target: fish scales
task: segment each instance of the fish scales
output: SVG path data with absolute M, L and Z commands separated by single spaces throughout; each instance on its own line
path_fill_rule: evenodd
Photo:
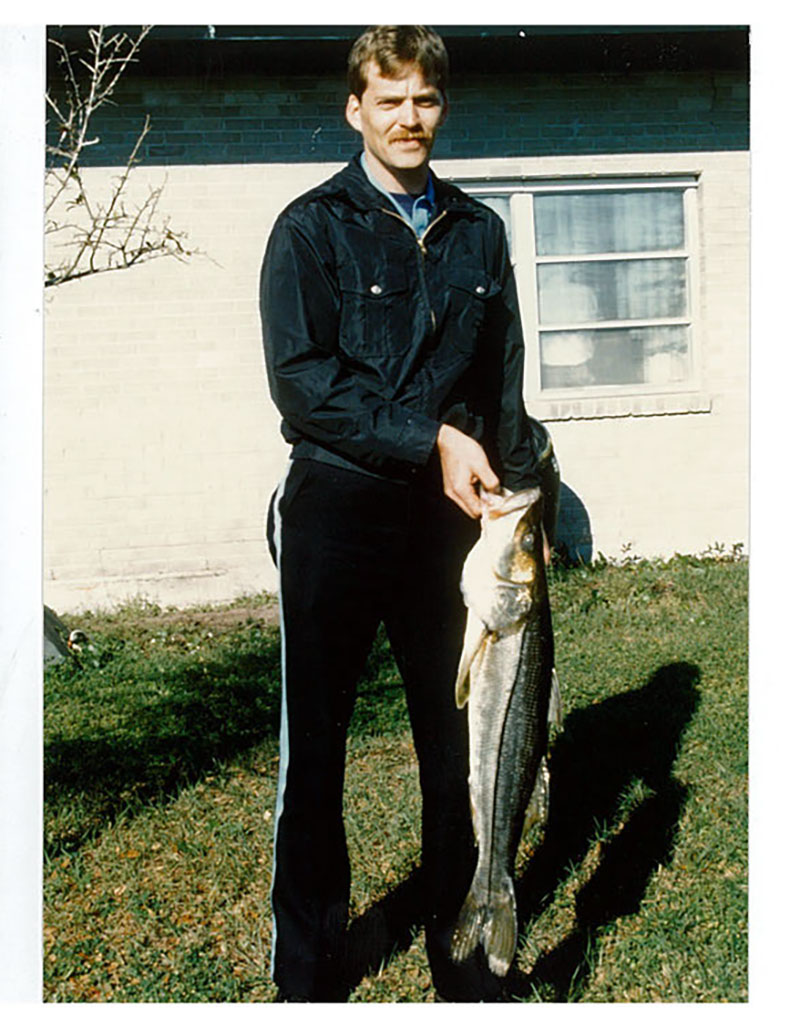
M 492 972 L 503 976 L 509 969 L 516 948 L 517 932 L 513 877 L 514 862 L 530 800 L 543 772 L 542 787 L 546 788 L 545 756 L 553 683 L 553 637 L 542 547 L 542 498 L 538 488 L 513 496 L 506 494 L 503 500 L 489 500 L 481 537 L 466 562 L 461 585 L 468 608 L 468 621 L 456 692 L 459 706 L 469 701 L 470 781 L 474 830 L 479 852 L 474 878 L 454 931 L 451 953 L 455 961 L 464 961 L 482 943 Z
M 498 760 L 499 769 L 494 802 L 493 877 L 511 871 L 521 837 L 526 812 L 531 796 L 540 762 L 545 753 L 548 737 L 548 716 L 553 658 L 553 644 L 549 608 L 535 611 L 523 630 L 517 673 L 507 707 Z

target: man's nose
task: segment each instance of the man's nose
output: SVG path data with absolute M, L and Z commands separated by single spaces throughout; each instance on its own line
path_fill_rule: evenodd
M 408 98 L 400 105 L 400 122 L 405 126 L 411 127 L 419 124 L 419 111 L 412 98 Z

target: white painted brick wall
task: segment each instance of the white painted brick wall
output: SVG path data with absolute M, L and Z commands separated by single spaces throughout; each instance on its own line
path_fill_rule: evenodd
M 258 277 L 267 234 L 276 215 L 291 198 L 330 175 L 337 165 L 175 167 L 167 172 L 161 206 L 175 229 L 188 231 L 188 244 L 205 252 L 186 264 L 165 260 L 64 285 L 46 291 L 45 436 L 45 601 L 59 611 L 106 605 L 136 596 L 173 604 L 228 600 L 241 593 L 275 588 L 276 577 L 263 540 L 266 501 L 284 472 L 287 453 L 268 394 L 260 340 Z M 512 173 L 571 174 L 700 169 L 701 287 L 705 386 L 712 399 L 712 413 L 552 422 L 551 426 L 566 484 L 580 497 L 590 517 L 595 550 L 614 557 L 629 542 L 640 555 L 696 552 L 717 541 L 727 544 L 747 541 L 748 249 L 748 155 L 741 153 L 440 162 L 442 174 Z M 136 169 L 137 187 L 164 183 L 164 169 Z M 99 169 L 86 173 L 101 182 L 116 171 Z

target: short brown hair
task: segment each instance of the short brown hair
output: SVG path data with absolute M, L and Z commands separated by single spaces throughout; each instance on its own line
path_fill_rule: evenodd
M 385 77 L 396 77 L 406 64 L 414 64 L 419 67 L 427 83 L 434 86 L 444 93 L 447 87 L 449 67 L 448 55 L 441 37 L 433 30 L 425 26 L 373 26 L 365 31 L 352 46 L 348 60 L 347 81 L 350 92 L 360 99 L 366 87 L 369 64 L 374 60 Z

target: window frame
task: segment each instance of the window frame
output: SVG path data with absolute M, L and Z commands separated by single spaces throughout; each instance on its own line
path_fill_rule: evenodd
M 548 419 L 568 419 L 584 417 L 638 415 L 678 412 L 705 412 L 711 410 L 710 397 L 703 393 L 703 352 L 700 279 L 699 210 L 700 172 L 663 172 L 602 175 L 526 176 L 453 176 L 455 181 L 465 192 L 479 200 L 485 197 L 509 197 L 510 253 L 516 277 L 526 354 L 524 393 L 529 405 Z M 683 199 L 684 242 L 680 249 L 598 254 L 541 255 L 536 253 L 534 196 L 560 193 L 627 192 L 644 190 L 681 190 Z M 542 325 L 539 320 L 538 268 L 546 263 L 676 258 L 685 260 L 687 315 L 677 318 L 646 318 L 564 325 Z M 687 325 L 689 340 L 687 379 L 677 382 L 611 384 L 541 389 L 540 333 L 550 331 L 645 327 L 663 324 Z

